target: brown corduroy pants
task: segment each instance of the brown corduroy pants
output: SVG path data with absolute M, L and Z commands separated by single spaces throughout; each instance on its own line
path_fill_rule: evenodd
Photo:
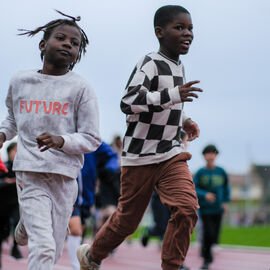
M 91 258 L 97 262 L 101 262 L 113 250 L 125 240 L 125 238 L 134 232 L 138 226 L 150 201 L 154 188 L 156 187 L 162 202 L 170 208 L 172 214 L 167 226 L 167 229 L 164 238 L 162 250 L 162 270 L 178 270 L 184 261 L 189 247 L 191 234 L 195 226 L 198 217 L 197 216 L 198 203 L 194 184 L 186 161 L 191 158 L 191 154 L 184 152 L 166 161 L 160 163 L 141 166 L 128 166 L 122 167 L 121 180 L 121 196 L 120 196 L 117 209 L 98 232 L 94 240 L 90 250 Z

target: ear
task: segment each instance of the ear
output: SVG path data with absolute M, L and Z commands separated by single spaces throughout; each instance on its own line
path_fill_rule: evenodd
M 42 53 L 46 48 L 46 40 L 42 39 L 39 44 L 39 48 Z
M 162 38 L 163 36 L 163 28 L 159 26 L 156 26 L 155 29 L 155 34 L 158 39 Z

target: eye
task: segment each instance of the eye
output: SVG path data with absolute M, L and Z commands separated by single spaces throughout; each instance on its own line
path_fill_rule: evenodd
M 184 28 L 180 25 L 178 25 L 174 28 L 180 31 L 184 30 L 182 29 Z
M 62 36 L 56 36 L 55 38 L 60 41 L 64 40 L 64 37 Z
M 72 46 L 77 46 L 75 47 L 79 46 L 79 42 L 77 41 L 72 40 L 71 42 Z

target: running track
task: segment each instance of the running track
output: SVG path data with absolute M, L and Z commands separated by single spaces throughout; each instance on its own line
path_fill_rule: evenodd
M 135 242 L 130 244 L 124 243 L 120 246 L 112 257 L 110 257 L 103 262 L 101 269 L 104 270 L 160 270 L 160 251 L 155 243 L 150 243 L 148 247 L 146 248 L 141 247 L 139 243 Z M 222 247 L 215 251 L 215 261 L 211 266 L 210 270 L 270 270 L 270 249 L 241 248 L 229 247 Z M 2 266 L 2 270 L 27 270 L 27 259 L 15 260 L 9 255 L 10 247 L 10 243 L 3 243 Z M 191 270 L 198 270 L 201 264 L 201 260 L 199 257 L 199 249 L 195 246 L 191 246 L 188 253 L 185 264 L 190 267 Z M 66 249 L 65 249 L 62 256 L 53 270 L 72 270 L 69 261 Z M 27 257 L 27 247 L 21 247 L 21 250 L 25 258 Z

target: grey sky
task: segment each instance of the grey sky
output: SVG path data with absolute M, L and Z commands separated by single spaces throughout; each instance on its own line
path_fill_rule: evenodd
M 110 143 L 114 133 L 124 135 L 125 127 L 125 118 L 119 107 L 121 97 L 130 73 L 139 59 L 149 52 L 158 50 L 158 44 L 153 31 L 153 16 L 157 8 L 166 4 L 180 4 L 189 10 L 193 21 L 195 38 L 188 55 L 182 57 L 185 66 L 187 80 L 201 80 L 200 87 L 204 89 L 199 99 L 185 105 L 185 111 L 200 127 L 201 133 L 200 138 L 189 144 L 189 150 L 194 157 L 189 163 L 192 171 L 203 165 L 201 150 L 208 143 L 215 143 L 220 150 L 220 156 L 217 162 L 230 172 L 242 173 L 249 169 L 250 162 L 270 164 L 270 147 L 269 136 L 270 132 L 269 117 L 270 92 L 268 79 L 269 75 L 270 21 L 270 2 L 266 0 L 253 1 L 249 0 L 229 0 L 225 1 L 209 0 L 166 1 L 156 0 L 101 0 L 97 1 L 87 0 L 53 0 L 49 1 L 25 0 L 10 0 L 1 2 L 1 15 L 0 19 L 1 37 L 0 63 L 1 67 L 0 90 L 0 122 L 4 119 L 6 112 L 4 103 L 10 78 L 19 70 L 24 69 L 40 68 L 42 64 L 40 60 L 38 45 L 41 35 L 31 38 L 16 36 L 18 28 L 32 29 L 60 17 L 53 9 L 58 9 L 65 13 L 83 18 L 79 24 L 87 34 L 90 40 L 88 51 L 74 70 L 87 79 L 96 91 L 99 100 L 101 131 L 103 139 Z

